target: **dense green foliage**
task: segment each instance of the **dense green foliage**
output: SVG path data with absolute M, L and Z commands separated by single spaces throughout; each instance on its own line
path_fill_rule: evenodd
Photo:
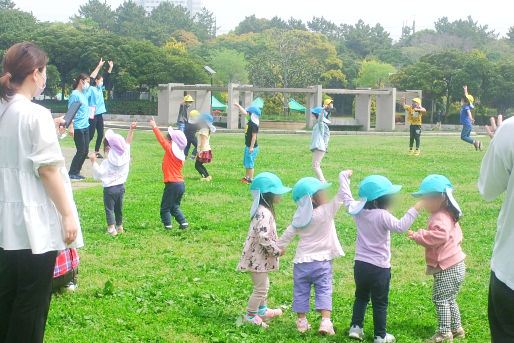
M 280 263 L 280 271 L 271 273 L 269 305 L 283 308 L 284 315 L 265 330 L 240 324 L 251 289 L 251 282 L 248 274 L 235 271 L 248 230 L 251 199 L 248 187 L 237 180 L 245 173 L 242 165 L 243 135 L 216 134 L 211 137 L 214 161 L 207 167 L 215 179 L 210 183 L 201 183 L 193 162 L 187 161 L 184 170 L 186 190 L 182 208 L 192 228 L 190 232 L 163 231 L 159 217 L 159 204 L 163 190 L 161 164 L 163 152 L 151 132 L 136 131 L 131 149 L 133 159 L 125 197 L 125 235 L 116 237 L 106 236 L 101 186 L 74 192 L 87 245 L 79 251 L 81 260 L 78 292 L 54 297 L 50 311 L 46 339 L 46 343 L 117 342 L 353 342 L 345 336 L 350 325 L 352 304 L 354 297 L 353 265 L 356 231 L 352 218 L 343 210 L 335 217 L 336 228 L 346 256 L 334 261 L 334 307 L 333 318 L 337 334 L 334 338 L 318 336 L 319 315 L 313 312 L 308 315 L 314 329 L 303 336 L 296 331 L 295 316 L 291 311 L 293 289 L 292 264 L 296 242 L 290 245 Z M 332 136 L 329 153 L 324 159 L 323 168 L 327 179 L 336 183 L 330 191 L 333 195 L 337 189 L 337 173 L 342 169 L 353 168 L 352 190 L 356 193 L 359 182 L 367 175 L 379 172 L 404 187 L 392 212 L 400 217 L 416 200 L 408 194 L 416 190 L 425 175 L 436 172 L 448 176 L 456 188 L 455 194 L 465 214 L 461 221 L 464 234 L 463 248 L 467 256 L 467 276 L 458 298 L 468 338 L 459 342 L 479 343 L 490 341 L 487 320 L 487 295 L 490 260 L 501 199 L 488 204 L 481 199 L 476 184 L 482 155 L 456 137 L 422 138 L 422 157 L 407 157 L 408 137 Z M 392 277 L 388 323 L 388 329 L 401 343 L 417 343 L 432 335 L 437 325 L 436 313 L 431 299 L 432 277 L 425 275 L 424 249 L 400 234 L 392 234 Z M 260 151 L 255 171 L 272 171 L 281 177 L 285 185 L 292 186 L 299 178 L 311 175 L 310 135 L 260 135 Z M 279 234 L 290 224 L 296 207 L 288 193 L 276 207 Z M 371 304 L 366 317 L 365 332 L 370 343 L 373 330 Z M 423 213 L 412 228 L 417 229 L 427 225 L 427 214 Z M 72 140 L 66 139 L 63 143 L 73 146 Z

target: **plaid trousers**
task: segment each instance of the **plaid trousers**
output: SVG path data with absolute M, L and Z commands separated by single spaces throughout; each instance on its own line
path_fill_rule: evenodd
M 461 321 L 459 308 L 456 299 L 461 285 L 464 280 L 466 267 L 463 261 L 455 265 L 434 275 L 433 295 L 432 299 L 436 308 L 439 326 L 439 332 L 444 333 L 455 331 L 461 326 Z

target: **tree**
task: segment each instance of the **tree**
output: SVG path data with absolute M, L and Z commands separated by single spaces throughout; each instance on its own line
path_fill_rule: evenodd
M 507 34 L 507 38 L 509 42 L 514 44 L 514 26 L 510 27 L 508 32 Z
M 204 7 L 194 15 L 193 20 L 194 23 L 193 32 L 201 41 L 205 41 L 216 37 L 217 28 L 216 25 L 216 18 L 213 13 L 209 11 Z
M 145 39 L 147 32 L 146 28 L 148 27 L 146 13 L 143 7 L 140 6 L 131 0 L 128 0 L 121 4 L 116 10 L 114 15 L 115 19 L 113 31 L 123 36 L 130 37 L 137 39 Z
M 514 106 L 514 60 L 502 60 L 492 65 L 490 73 L 490 81 L 483 95 L 482 100 L 485 104 L 496 108 L 499 113 L 505 113 L 509 107 L 510 108 Z
M 305 25 L 301 19 L 296 19 L 292 17 L 287 22 L 289 29 L 294 30 L 302 30 L 306 31 L 307 29 L 306 25 Z
M 488 25 L 479 25 L 478 22 L 473 21 L 472 17 L 468 16 L 466 20 L 459 19 L 452 22 L 449 21 L 447 17 L 443 17 L 437 20 L 434 24 L 437 33 L 445 33 L 451 35 L 456 36 L 463 39 L 469 39 L 480 44 L 484 43 L 487 39 L 495 39 L 499 36 L 494 31 L 489 29 Z
M 43 94 L 46 96 L 55 97 L 57 94 L 61 89 L 61 83 L 62 85 L 60 74 L 56 66 L 48 63 L 46 72 L 47 76 L 46 82 L 46 86 Z
M 9 49 L 8 48 L 19 41 L 28 41 L 37 26 L 37 19 L 30 13 L 24 12 L 14 9 L 0 9 L 0 51 Z
M 323 17 L 313 17 L 313 19 L 307 23 L 307 27 L 308 27 L 310 31 L 320 33 L 325 35 L 330 38 L 340 38 L 340 31 L 338 26 L 334 23 L 328 20 Z
M 234 50 L 226 49 L 222 49 L 214 52 L 211 56 L 209 62 L 211 67 L 217 72 L 215 77 L 218 84 L 225 85 L 232 82 L 243 84 L 248 83 L 248 79 L 247 62 L 243 53 Z
M 238 24 L 234 30 L 237 35 L 254 32 L 252 33 L 260 33 L 270 28 L 270 21 L 264 18 L 258 18 L 254 15 L 246 17 Z
M 193 22 L 187 9 L 181 6 L 178 6 L 166 1 L 160 3 L 157 7 L 152 10 L 149 19 L 150 23 L 149 27 L 152 31 L 152 35 L 150 39 L 156 46 L 162 46 L 167 41 L 168 41 L 174 32 L 180 30 L 191 31 L 193 27 Z
M 370 54 L 390 48 L 392 41 L 388 32 L 379 24 L 377 24 L 373 27 L 366 24 L 360 19 L 355 25 L 351 25 L 343 24 L 341 27 L 342 36 L 344 40 L 344 45 L 349 49 L 353 51 L 362 58 L 364 58 Z
M 15 9 L 15 5 L 16 6 L 14 2 L 10 0 L 0 0 L 0 9 L 4 10 Z
M 79 18 L 89 18 L 97 24 L 99 28 L 108 30 L 112 30 L 114 25 L 115 17 L 110 5 L 104 0 L 103 2 L 99 0 L 90 0 L 85 4 L 80 6 L 79 11 Z
M 381 88 L 385 86 L 389 79 L 390 75 L 394 74 L 396 70 L 392 65 L 374 60 L 363 60 L 361 67 L 358 77 L 355 82 L 357 87 Z

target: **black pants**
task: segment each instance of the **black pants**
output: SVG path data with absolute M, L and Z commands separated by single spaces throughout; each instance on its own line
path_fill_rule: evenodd
M 355 261 L 354 270 L 354 276 L 356 285 L 355 298 L 353 309 L 352 325 L 356 325 L 362 328 L 364 323 L 364 318 L 368 302 L 371 298 L 373 309 L 374 333 L 375 337 L 379 336 L 384 338 L 386 334 L 386 328 L 388 301 L 388 297 L 391 274 L 390 268 L 381 268 L 365 262 Z
M 57 255 L 55 251 L 42 254 L 34 254 L 29 250 L 22 250 L 6 251 L 0 248 L 0 343 L 42 343 L 50 304 L 53 273 Z
M 420 147 L 421 126 L 422 125 L 410 125 L 410 141 L 409 145 L 412 150 L 414 143 L 414 141 L 416 141 L 416 148 L 419 149 Z
M 82 167 L 84 162 L 88 155 L 89 141 L 90 143 L 89 136 L 89 127 L 84 129 L 74 129 L 74 140 L 77 151 L 72 161 L 69 172 L 70 175 L 76 175 L 80 173 Z
M 104 123 L 103 114 L 98 114 L 100 115 L 95 115 L 94 119 L 89 119 L 90 126 L 89 127 L 89 137 L 90 143 L 93 139 L 95 134 L 95 129 L 97 133 L 97 137 L 95 147 L 95 152 L 99 152 L 104 135 Z
M 205 178 L 209 176 L 209 174 L 203 163 L 196 160 L 195 164 L 195 168 L 200 174 L 203 178 Z
M 103 196 L 106 218 L 108 226 L 115 225 L 120 227 L 123 223 L 123 203 L 125 191 L 125 187 L 124 184 L 109 187 L 105 187 L 103 192 Z
M 514 290 L 511 289 L 497 278 L 493 272 L 491 272 L 489 290 L 488 313 L 491 336 L 492 343 L 510 343 L 514 342 Z
M 186 223 L 186 219 L 184 215 L 180 210 L 180 206 L 183 195 L 185 191 L 185 182 L 165 182 L 165 187 L 162 198 L 160 212 L 162 222 L 165 226 L 169 226 L 172 224 L 171 219 L 172 215 L 178 223 L 182 224 Z
M 192 154 L 192 156 L 196 156 L 197 152 L 198 139 L 197 139 L 196 135 L 192 134 L 194 135 L 186 135 L 187 140 L 187 144 L 184 150 L 184 153 L 187 158 L 188 155 L 192 144 L 194 147 Z

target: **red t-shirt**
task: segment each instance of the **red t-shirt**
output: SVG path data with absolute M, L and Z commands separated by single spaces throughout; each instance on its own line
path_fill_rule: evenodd
M 164 183 L 171 182 L 184 182 L 182 174 L 182 169 L 184 162 L 175 156 L 172 150 L 172 144 L 165 138 L 156 126 L 153 130 L 155 134 L 157 139 L 166 152 L 163 158 L 162 167 L 164 178 Z

